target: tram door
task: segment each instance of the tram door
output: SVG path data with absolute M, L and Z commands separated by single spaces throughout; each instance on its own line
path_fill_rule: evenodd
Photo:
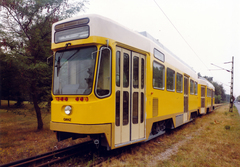
M 115 121 L 115 145 L 122 144 L 132 141 L 140 139 L 145 137 L 145 119 L 144 114 L 145 105 L 144 101 L 145 79 L 145 56 L 141 54 L 137 53 L 118 47 L 117 46 L 116 57 L 116 98 Z
M 189 78 L 186 76 L 184 76 L 184 115 L 183 122 L 186 122 L 187 120 L 188 115 L 188 111 L 189 97 Z
M 213 111 L 213 90 L 211 90 L 211 111 Z
M 206 110 L 205 112 L 205 86 L 201 86 L 201 108 L 200 112 L 201 114 L 205 114 Z

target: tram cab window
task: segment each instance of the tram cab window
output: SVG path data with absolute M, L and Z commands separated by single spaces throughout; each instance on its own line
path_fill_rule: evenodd
M 98 64 L 98 68 L 96 82 L 95 92 L 98 97 L 105 97 L 110 95 L 111 87 L 111 51 L 109 48 L 103 47 L 100 50 L 100 52 Z
M 94 73 L 96 56 L 97 47 L 93 46 L 91 47 L 79 48 L 68 50 L 60 51 L 56 52 L 55 57 L 54 69 L 53 92 L 55 95 L 58 94 L 68 94 L 66 95 L 75 94 L 79 94 L 86 95 L 90 94 L 92 90 Z
M 169 68 L 167 68 L 167 90 L 172 91 L 176 90 L 175 89 L 175 71 Z
M 153 64 L 153 87 L 157 89 L 164 89 L 165 73 L 165 67 L 161 64 L 154 61 Z

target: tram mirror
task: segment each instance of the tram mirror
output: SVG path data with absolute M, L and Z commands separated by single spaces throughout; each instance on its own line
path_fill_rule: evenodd
M 52 63 L 53 63 L 53 55 L 52 55 L 48 57 L 47 60 L 47 64 Z
M 102 47 L 100 50 L 100 56 L 104 50 L 108 50 L 110 54 L 111 51 L 110 48 L 106 47 Z
M 98 50 L 91 53 L 91 59 L 95 59 L 96 57 L 96 53 L 99 52 Z

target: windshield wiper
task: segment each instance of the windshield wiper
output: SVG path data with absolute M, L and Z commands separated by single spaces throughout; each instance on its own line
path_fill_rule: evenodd
M 58 57 L 57 65 L 54 66 L 57 67 L 57 78 L 59 76 L 59 72 L 61 67 L 62 67 L 60 64 L 61 59 L 63 56 L 67 48 L 67 47 L 71 45 L 71 43 L 66 43 L 66 46 L 63 52 L 62 51 L 62 55 Z

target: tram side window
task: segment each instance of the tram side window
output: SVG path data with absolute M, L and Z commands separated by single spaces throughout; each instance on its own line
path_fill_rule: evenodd
M 205 87 L 203 86 L 201 86 L 201 97 L 205 97 Z
M 142 91 L 141 96 L 141 123 L 143 123 L 144 119 L 144 94 Z
M 176 90 L 175 89 L 175 71 L 169 68 L 167 68 L 167 90 L 172 91 Z
M 192 80 L 190 80 L 190 94 L 194 94 L 194 81 Z
M 164 89 L 164 85 L 165 77 L 164 75 L 165 71 L 165 67 L 161 64 L 154 61 L 153 64 L 153 87 L 159 89 Z
M 177 92 L 182 93 L 183 87 L 183 75 L 178 73 L 177 73 L 177 79 L 176 88 Z
M 116 86 L 120 87 L 120 51 L 117 51 L 116 56 Z
M 138 109 L 139 111 L 138 106 L 139 102 L 138 101 L 139 97 L 138 99 L 138 92 L 134 92 L 133 95 L 133 114 L 132 112 L 133 119 L 132 117 L 133 124 L 137 124 L 138 122 Z
M 115 115 L 116 113 L 115 120 L 115 124 L 116 126 L 120 126 L 120 91 L 117 91 L 116 94 L 116 109 L 115 113 L 116 111 Z
M 123 93 L 123 125 L 128 125 L 129 121 L 129 92 L 125 91 Z
M 129 88 L 129 55 L 126 53 L 124 53 L 124 63 L 123 61 L 124 65 L 123 63 L 124 67 L 122 68 L 124 68 L 123 73 L 123 87 L 127 88 L 128 86 Z
M 134 88 L 138 88 L 139 86 L 139 57 L 134 56 L 133 59 L 133 79 L 132 83 L 133 81 L 133 86 Z
M 196 96 L 198 93 L 198 88 L 197 90 L 198 86 L 198 84 L 199 83 L 195 82 L 194 93 Z
M 144 68 L 145 68 L 144 64 L 144 60 L 142 57 L 141 62 L 141 89 L 145 88 L 144 87 Z
M 161 52 L 156 49 L 154 49 L 154 57 L 158 59 L 163 62 L 165 61 L 165 55 Z
M 107 49 L 103 48 L 100 52 L 99 64 L 97 77 L 96 90 L 96 94 L 100 97 L 105 97 L 109 95 L 110 95 L 111 87 L 111 56 L 110 49 L 106 48 Z
M 211 91 L 208 87 L 207 92 L 207 96 L 210 97 L 211 97 Z

